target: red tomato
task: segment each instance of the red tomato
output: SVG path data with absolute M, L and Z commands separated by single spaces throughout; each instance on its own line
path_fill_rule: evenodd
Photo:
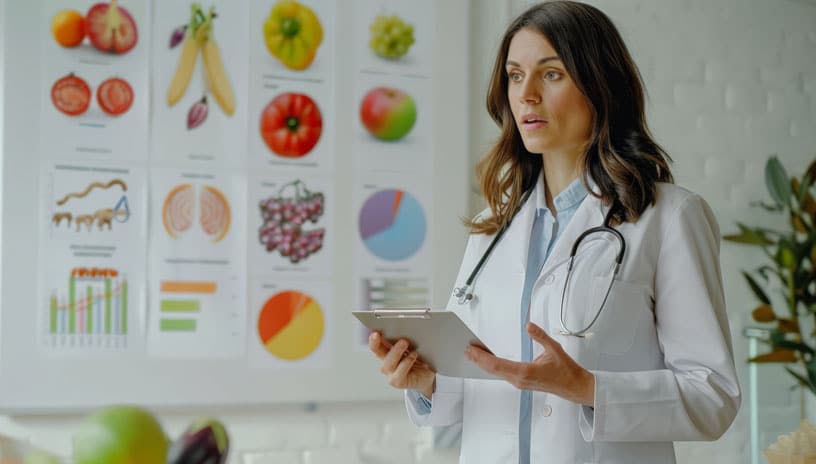
M 318 142 L 322 131 L 322 117 L 318 106 L 309 96 L 298 93 L 283 93 L 274 98 L 263 110 L 260 123 L 260 133 L 269 149 L 280 156 L 289 157 L 301 157 L 310 152 Z
M 67 115 L 72 116 L 80 115 L 86 111 L 90 105 L 91 97 L 91 90 L 87 83 L 82 79 L 72 73 L 57 80 L 52 87 L 51 92 L 51 98 L 54 105 L 57 109 Z
M 110 78 L 101 83 L 97 90 L 97 100 L 99 105 L 105 113 L 113 116 L 117 116 L 124 113 L 129 110 L 133 102 L 134 96 L 132 88 L 127 81 L 119 78 Z

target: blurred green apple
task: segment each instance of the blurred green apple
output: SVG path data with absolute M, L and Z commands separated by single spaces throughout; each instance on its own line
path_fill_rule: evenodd
M 161 426 L 152 414 L 142 408 L 131 406 L 113 406 L 99 410 L 85 419 L 74 439 L 73 464 L 166 464 L 168 440 Z

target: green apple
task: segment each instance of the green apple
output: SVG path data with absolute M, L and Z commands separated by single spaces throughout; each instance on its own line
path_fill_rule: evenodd
M 26 455 L 26 456 L 23 462 L 25 464 L 61 464 L 60 460 L 54 456 L 48 453 L 41 451 L 35 451 Z
M 133 406 L 111 406 L 100 410 L 86 418 L 74 438 L 73 464 L 166 464 L 168 440 L 160 424 L 151 413 L 141 408 Z
M 413 98 L 401 89 L 386 87 L 376 87 L 366 94 L 360 106 L 360 116 L 363 126 L 374 136 L 382 140 L 395 141 L 405 136 L 413 127 L 417 118 L 416 104 Z

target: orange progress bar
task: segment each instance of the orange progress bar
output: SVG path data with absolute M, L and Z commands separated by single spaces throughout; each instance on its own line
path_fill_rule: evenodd
M 160 291 L 168 293 L 206 293 L 211 294 L 216 292 L 216 282 L 198 281 L 162 281 L 160 287 Z

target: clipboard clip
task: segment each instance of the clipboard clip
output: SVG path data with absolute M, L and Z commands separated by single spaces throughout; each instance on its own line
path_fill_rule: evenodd
M 431 309 L 429 308 L 403 309 L 405 308 L 380 308 L 376 309 L 372 309 L 376 319 L 394 318 L 407 319 L 429 319 Z

